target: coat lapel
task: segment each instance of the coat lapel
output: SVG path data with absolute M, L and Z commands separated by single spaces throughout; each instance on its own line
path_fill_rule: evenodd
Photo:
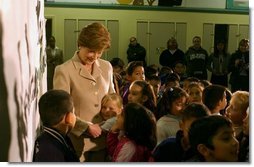
M 101 76 L 102 71 L 101 70 L 100 65 L 98 60 L 96 60 L 93 66 L 93 75 L 92 75 L 95 79 Z
M 78 56 L 77 52 L 76 52 L 73 57 L 72 60 L 75 68 L 79 71 L 79 75 L 85 78 L 93 81 L 96 82 L 96 78 L 97 78 L 101 75 L 101 71 L 100 66 L 98 60 L 96 60 L 93 66 L 93 73 L 92 75 L 84 68 L 82 63 Z

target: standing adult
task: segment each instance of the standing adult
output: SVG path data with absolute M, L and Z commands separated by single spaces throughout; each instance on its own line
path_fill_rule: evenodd
M 48 41 L 48 45 L 46 49 L 47 59 L 47 86 L 48 90 L 49 90 L 53 88 L 53 81 L 54 71 L 56 66 L 62 64 L 63 62 L 63 51 L 56 46 L 56 41 L 54 36 L 51 36 Z
M 138 43 L 136 38 L 131 36 L 130 41 L 127 51 L 127 55 L 128 63 L 132 61 L 142 61 L 145 68 L 146 66 L 146 49 Z
M 77 121 L 72 131 L 70 136 L 78 156 L 80 156 L 80 161 L 103 161 L 104 159 L 103 155 L 98 155 L 94 149 L 96 144 L 92 142 L 93 138 L 99 138 L 102 131 L 99 125 L 91 123 L 94 116 L 99 113 L 101 106 L 101 101 L 104 95 L 115 92 L 113 82 L 113 70 L 111 64 L 107 61 L 100 59 L 104 51 L 110 47 L 110 35 L 107 29 L 101 23 L 93 23 L 88 25 L 82 29 L 77 41 L 79 50 L 75 52 L 73 57 L 62 65 L 56 67 L 54 78 L 54 89 L 62 89 L 70 93 L 73 98 L 75 111 L 77 117 Z M 84 136 L 90 136 L 85 139 Z M 99 150 L 101 148 L 95 147 Z
M 208 60 L 208 54 L 206 50 L 201 47 L 201 37 L 197 36 L 196 36 L 194 37 L 193 38 L 193 46 L 189 47 L 189 48 L 185 54 L 186 59 L 187 75 L 190 77 L 195 77 L 201 80 L 207 80 L 207 76 Z
M 212 80 L 210 80 L 212 84 L 218 84 L 223 86 L 228 87 L 228 66 L 230 57 L 229 53 L 226 52 L 226 44 L 224 40 L 221 40 L 217 41 L 214 48 L 214 52 L 209 56 L 208 65 L 209 63 L 208 70 L 212 72 L 211 79 Z
M 161 66 L 167 66 L 171 68 L 172 70 L 174 67 L 175 63 L 180 61 L 183 62 L 185 61 L 184 52 L 182 50 L 178 49 L 178 45 L 177 40 L 173 37 L 171 37 L 167 42 L 167 49 L 163 51 L 160 55 L 159 61 Z
M 231 56 L 231 58 L 229 64 L 229 72 L 231 72 L 229 83 L 231 84 L 231 91 L 234 92 L 238 90 L 250 91 L 249 90 L 249 40 L 247 39 L 242 39 L 239 43 L 238 50 L 234 53 Z

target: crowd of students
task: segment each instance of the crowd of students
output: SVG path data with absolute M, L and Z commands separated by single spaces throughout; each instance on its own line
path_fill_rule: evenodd
M 104 95 L 100 99 L 99 109 L 91 118 L 89 123 L 80 135 L 75 138 L 80 139 L 88 138 L 93 147 L 89 150 L 85 149 L 86 142 L 81 145 L 83 152 L 77 155 L 77 147 L 74 139 L 68 137 L 77 130 L 82 131 L 83 126 L 79 126 L 82 113 L 76 114 L 77 101 L 83 100 L 73 95 L 74 88 L 72 79 L 66 80 L 66 73 L 63 81 L 68 81 L 69 87 L 65 87 L 65 91 L 57 89 L 56 85 L 39 99 L 39 110 L 44 129 L 35 142 L 34 161 L 53 161 L 57 162 L 68 161 L 77 162 L 81 161 L 90 162 L 249 162 L 249 87 L 245 82 L 238 86 L 234 83 L 236 78 L 241 79 L 248 77 L 248 60 L 246 56 L 248 51 L 248 40 L 240 40 L 238 52 L 226 59 L 227 54 L 224 50 L 225 45 L 222 41 L 218 42 L 217 50 L 210 58 L 205 50 L 201 48 L 201 37 L 194 37 L 192 47 L 183 55 L 184 59 L 169 58 L 175 61 L 160 68 L 156 65 L 147 65 L 142 61 L 130 61 L 126 67 L 121 59 L 115 58 L 110 61 L 112 68 L 112 80 L 103 86 L 114 84 L 114 92 L 107 86 L 103 91 Z M 91 54 L 99 55 L 92 61 L 90 57 L 87 64 L 95 63 L 96 67 L 100 68 L 99 64 L 106 64 L 97 60 L 105 48 L 103 44 L 99 49 L 95 48 L 87 51 L 91 46 L 84 42 L 79 45 L 85 49 L 76 52 L 75 61 L 81 52 L 85 56 Z M 168 54 L 176 56 L 177 44 L 176 39 L 172 38 L 168 42 L 168 50 L 164 52 L 160 62 L 165 64 Z M 231 91 L 228 87 L 224 77 L 231 73 Z M 207 70 L 211 70 L 212 74 L 211 83 L 207 79 Z M 224 61 L 228 61 L 228 69 L 220 65 Z M 92 93 L 86 100 L 87 106 Z M 91 80 L 97 80 L 93 76 Z M 94 72 L 90 71 L 92 77 Z

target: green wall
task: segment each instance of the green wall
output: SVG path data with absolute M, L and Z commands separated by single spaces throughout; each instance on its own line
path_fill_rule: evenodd
M 192 37 L 196 35 L 202 36 L 203 32 L 203 23 L 230 24 L 249 24 L 249 16 L 248 12 L 240 13 L 242 12 L 230 12 L 222 10 L 218 11 L 219 12 L 214 11 L 194 10 L 185 11 L 169 10 L 162 8 L 164 10 L 149 10 L 125 9 L 114 7 L 116 8 L 96 8 L 58 7 L 49 7 L 45 6 L 45 18 L 53 18 L 53 34 L 57 40 L 57 46 L 64 49 L 64 19 L 72 19 L 113 20 L 119 20 L 119 57 L 124 59 L 126 62 L 126 50 L 129 43 L 129 37 L 134 35 L 135 37 L 137 28 L 136 22 L 142 20 L 146 21 L 167 22 L 187 22 L 187 32 L 186 47 L 192 46 Z

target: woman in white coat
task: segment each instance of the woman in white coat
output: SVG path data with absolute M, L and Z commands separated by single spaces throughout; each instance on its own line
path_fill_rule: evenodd
M 75 126 L 71 133 L 71 138 L 78 156 L 80 156 L 80 161 L 103 161 L 104 157 L 103 153 L 100 155 L 93 155 L 93 148 L 95 144 L 91 141 L 95 138 L 100 138 L 102 131 L 99 125 L 90 123 L 95 115 L 100 111 L 101 105 L 101 100 L 105 94 L 115 92 L 113 84 L 113 72 L 111 64 L 107 61 L 100 59 L 104 51 L 110 47 L 110 35 L 107 29 L 101 23 L 92 23 L 82 29 L 81 33 L 79 34 L 78 43 L 79 50 L 75 52 L 74 56 L 69 60 L 63 64 L 56 67 L 53 81 L 54 89 L 62 89 L 70 93 L 74 101 L 75 113 L 77 117 L 77 121 Z

